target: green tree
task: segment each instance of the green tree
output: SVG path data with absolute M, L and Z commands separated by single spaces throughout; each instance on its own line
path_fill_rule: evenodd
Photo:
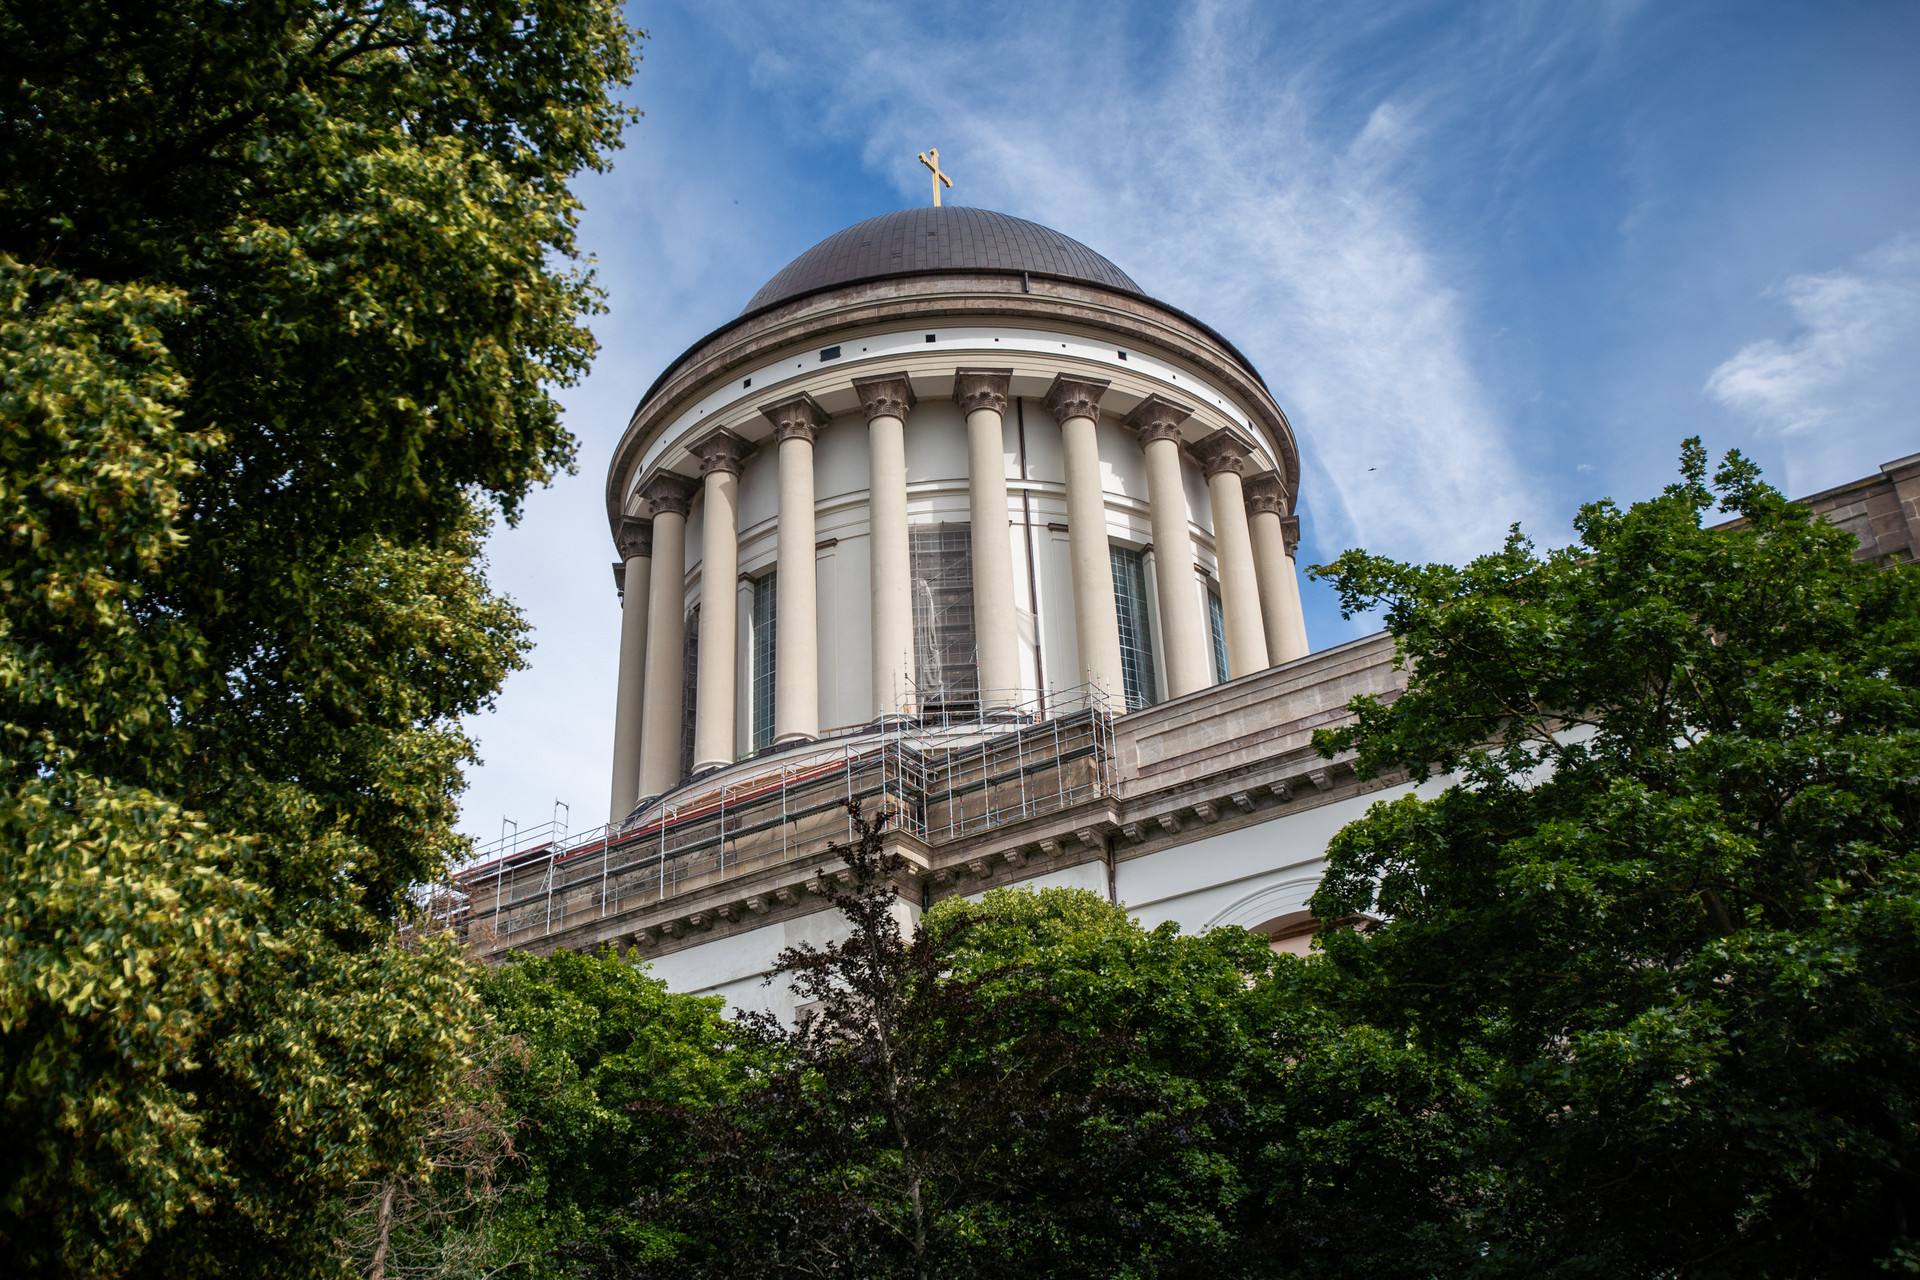
M 565 1274 L 552 1252 L 561 1243 L 598 1238 L 613 1223 L 619 1246 L 645 1252 L 666 1247 L 614 1218 L 628 1202 L 673 1186 L 680 1168 L 697 1159 L 684 1117 L 731 1099 L 755 1065 L 754 1056 L 736 1046 L 733 1025 L 721 1017 L 721 998 L 676 995 L 638 966 L 607 951 L 590 957 L 562 951 L 547 957 L 518 956 L 485 974 L 479 985 L 495 1034 L 516 1047 L 501 1057 L 496 1079 L 513 1124 L 517 1157 L 495 1230 L 502 1250 L 530 1259 L 530 1274 Z
M 851 926 L 844 942 L 784 952 L 779 966 L 805 1010 L 797 1027 L 745 1020 L 770 1068 L 718 1108 L 686 1115 L 695 1154 L 683 1181 L 645 1195 L 627 1211 L 646 1247 L 604 1236 L 569 1251 L 604 1280 L 702 1275 L 1203 1277 L 1359 1273 L 1432 1257 L 1433 1234 L 1409 1230 L 1400 1202 L 1409 1183 L 1431 1181 L 1434 1088 L 1422 1062 L 1376 1036 L 1345 1039 L 1312 997 L 1316 966 L 1272 953 L 1265 939 L 1234 928 L 1185 937 L 1171 924 L 1149 930 L 1093 893 L 1065 889 L 989 892 L 981 903 L 943 902 L 910 929 L 896 887 L 906 865 L 884 849 L 880 820 L 857 817 L 859 840 L 842 851 L 853 883 L 834 897 Z
M 1577 546 L 1540 556 L 1516 531 L 1503 551 L 1463 567 L 1403 565 L 1351 551 L 1326 570 L 1350 611 L 1383 607 L 1410 684 L 1396 701 L 1357 700 L 1355 726 L 1321 735 L 1322 751 L 1354 750 L 1362 773 L 1453 774 L 1440 794 L 1385 801 L 1339 835 L 1314 909 L 1324 920 L 1371 912 L 1386 922 L 1365 932 L 1323 931 L 1332 970 L 1321 1004 L 1338 1015 L 1339 1035 L 1399 1041 L 1463 1078 L 1478 1114 L 1457 1111 L 1466 1172 L 1408 1200 L 1408 1215 L 1450 1227 L 1465 1272 L 1490 1275 L 1803 1276 L 1915 1269 L 1920 1115 L 1920 574 L 1856 565 L 1853 538 L 1771 491 L 1736 453 L 1711 477 L 1698 441 L 1687 442 L 1680 483 L 1624 511 L 1605 501 L 1580 510 Z M 1740 517 L 1730 529 L 1703 526 L 1716 504 Z
M 450 823 L 469 744 L 458 718 L 483 708 L 526 649 L 520 617 L 485 586 L 479 542 L 488 524 L 572 459 L 550 390 L 586 367 L 596 295 L 574 256 L 572 174 L 603 163 L 629 113 L 609 95 L 631 72 L 630 36 L 611 0 L 496 0 L 460 5 L 341 0 L 81 0 L 57 6 L 6 0 L 0 11 L 0 764 L 5 887 L 0 904 L 0 1237 L 14 1270 L 70 1275 L 304 1273 L 333 1268 L 331 1231 L 343 1187 L 423 1167 L 425 1117 L 461 1074 L 478 1005 L 450 947 L 393 945 L 414 893 L 460 848 Z

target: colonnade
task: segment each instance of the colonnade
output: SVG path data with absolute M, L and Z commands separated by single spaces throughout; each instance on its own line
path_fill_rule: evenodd
M 682 751 L 685 624 L 684 576 L 686 521 L 696 482 L 662 471 L 638 495 L 643 514 L 623 519 L 615 541 L 622 559 L 623 611 L 613 759 L 612 820 L 623 819 L 640 797 L 662 794 L 678 784 Z M 1230 679 L 1307 654 L 1293 553 L 1299 530 L 1278 475 L 1245 476 L 1251 454 L 1223 429 L 1195 444 L 1209 490 Z M 810 740 L 819 735 L 814 442 L 829 416 L 805 393 L 763 406 L 777 443 L 778 489 L 774 743 Z M 1002 431 L 1013 372 L 1008 369 L 957 369 L 953 394 L 967 421 L 975 631 L 981 696 L 989 706 L 1017 701 L 1021 675 Z M 913 628 L 906 498 L 905 419 L 916 401 L 907 374 L 853 380 L 869 427 L 872 699 L 876 717 L 911 710 Z M 1060 374 L 1043 399 L 1061 431 L 1075 628 L 1081 667 L 1071 682 L 1123 689 L 1123 668 L 1096 431 L 1107 382 Z M 732 587 L 738 573 L 738 479 L 751 445 L 722 427 L 693 444 L 705 506 L 702 574 L 707 605 L 700 610 L 693 741 L 695 772 L 734 761 L 738 627 Z M 1182 478 L 1180 431 L 1192 408 L 1152 394 L 1128 416 L 1145 456 L 1160 626 L 1170 697 L 1178 697 L 1213 684 L 1212 661 Z

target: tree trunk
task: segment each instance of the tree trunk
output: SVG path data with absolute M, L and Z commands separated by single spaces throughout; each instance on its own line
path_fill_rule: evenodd
M 392 1205 L 395 1187 L 391 1181 L 383 1185 L 377 1216 L 375 1245 L 368 1273 L 369 1280 L 385 1280 L 385 1269 L 392 1224 Z

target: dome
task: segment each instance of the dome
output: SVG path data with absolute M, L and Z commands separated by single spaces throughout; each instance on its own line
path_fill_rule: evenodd
M 1083 282 L 1139 294 L 1139 286 L 1106 258 L 1065 235 L 1029 221 L 988 210 L 960 206 L 928 207 L 897 211 L 864 221 L 826 238 L 793 260 L 754 295 L 743 315 L 784 300 L 827 287 L 904 273 L 952 270 L 1022 271 Z

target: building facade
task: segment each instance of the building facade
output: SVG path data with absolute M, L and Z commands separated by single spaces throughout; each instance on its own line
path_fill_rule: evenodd
M 1328 840 L 1384 787 L 1312 752 L 1312 730 L 1341 722 L 1355 694 L 1392 697 L 1402 685 L 1385 635 L 1309 654 L 1294 560 L 1300 458 L 1284 413 L 1248 361 L 1202 322 L 1147 296 L 1105 257 L 1043 226 L 983 210 L 937 206 L 883 215 L 830 236 L 773 277 L 735 320 L 695 343 L 647 391 L 614 452 L 605 492 L 623 611 L 608 825 L 578 835 L 552 830 L 464 871 L 467 940 L 483 954 L 617 945 L 647 958 L 673 987 L 791 1014 L 790 997 L 763 981 L 784 946 L 834 936 L 844 925 L 825 897 L 850 800 L 894 815 L 891 837 L 910 868 L 899 885 L 903 920 L 940 898 L 1010 884 L 1081 886 L 1111 897 L 1149 924 L 1242 925 L 1303 949 Z M 1860 497 L 1878 521 L 1885 494 Z

